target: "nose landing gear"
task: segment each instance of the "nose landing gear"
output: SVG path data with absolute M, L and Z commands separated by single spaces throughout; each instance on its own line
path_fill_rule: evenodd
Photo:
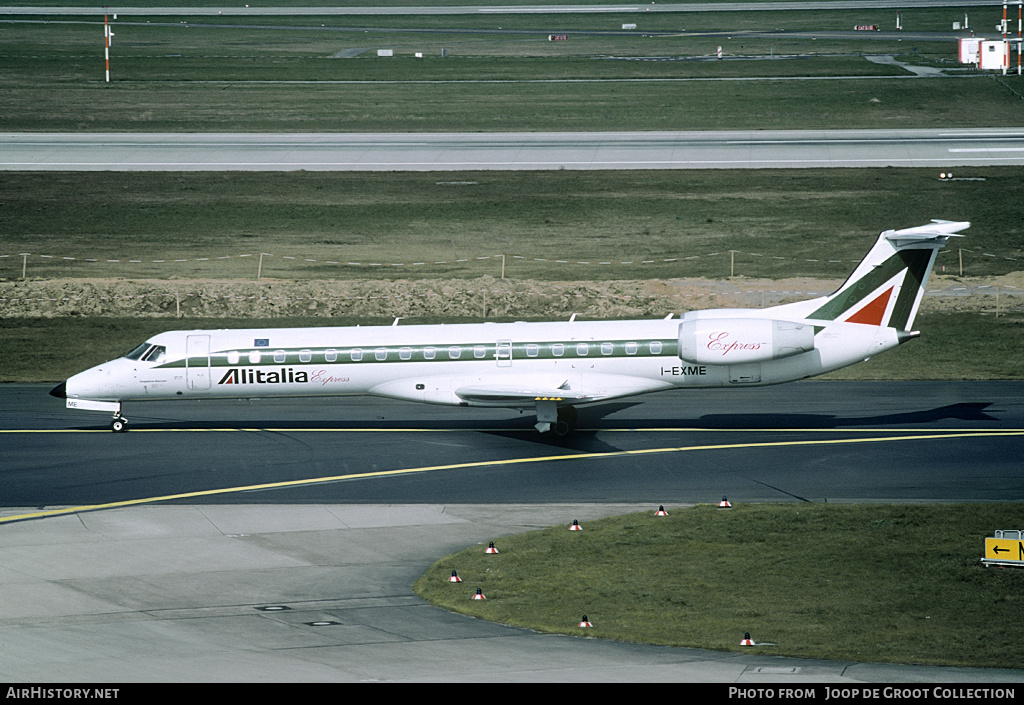
M 116 414 L 111 423 L 111 430 L 116 433 L 126 432 L 128 429 L 128 420 L 119 414 Z

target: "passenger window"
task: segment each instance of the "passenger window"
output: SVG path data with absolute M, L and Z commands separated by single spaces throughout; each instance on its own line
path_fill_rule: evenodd
M 352 362 L 357 362 L 361 361 L 363 354 L 362 350 L 358 348 L 354 348 L 356 349 L 352 349 L 350 354 Z
M 387 356 L 387 352 L 388 352 L 386 348 L 378 348 L 375 352 L 375 357 L 377 361 L 382 361 L 386 360 Z
M 400 359 L 405 360 L 410 360 L 412 356 L 412 352 L 411 348 L 407 347 L 402 347 L 399 352 Z
M 474 357 L 480 359 L 484 358 L 486 354 L 486 347 L 482 345 L 478 345 L 474 347 Z
M 552 344 L 552 352 L 553 356 L 557 357 L 561 357 L 564 353 L 564 345 L 560 343 Z
M 337 351 L 333 349 L 327 349 L 325 352 L 325 362 L 332 363 L 336 362 L 337 358 Z
M 585 343 L 579 343 L 576 347 L 576 352 L 577 356 L 587 356 L 589 353 L 589 345 Z
M 425 360 L 431 360 L 435 359 L 436 352 L 433 347 L 425 347 L 423 353 Z
M 638 346 L 636 342 L 627 342 L 625 345 L 625 351 L 627 355 L 635 355 L 638 350 Z
M 307 363 L 311 361 L 312 354 L 310 350 L 307 349 L 300 351 L 299 358 L 300 362 Z
M 601 343 L 601 353 L 604 355 L 611 355 L 613 352 L 613 344 L 609 342 Z
M 650 352 L 655 355 L 661 354 L 662 350 L 662 343 L 659 341 L 652 341 L 650 344 Z
M 461 348 L 457 346 L 451 346 L 448 351 L 450 359 L 459 359 L 461 355 Z
M 227 353 L 227 358 L 228 364 L 233 365 L 237 365 L 240 360 L 240 353 L 237 351 L 232 351 Z
M 539 346 L 536 344 L 528 344 L 526 350 L 528 357 L 537 357 L 539 353 Z
M 248 359 L 249 363 L 254 365 L 259 364 L 261 359 L 261 355 L 260 351 L 251 351 L 248 355 Z
M 285 363 L 287 359 L 287 355 L 286 351 L 282 350 L 277 350 L 274 354 L 274 363 Z

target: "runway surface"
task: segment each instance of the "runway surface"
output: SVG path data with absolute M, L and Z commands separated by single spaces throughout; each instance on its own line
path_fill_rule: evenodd
M 1024 165 L 1024 128 L 987 129 L 677 132 L 535 133 L 439 133 L 369 134 L 317 133 L 313 134 L 221 133 L 0 133 L 0 170 L 149 170 L 200 171 L 211 170 L 412 171 L 560 169 L 661 169 L 858 167 L 902 166 L 948 168 L 971 165 Z
M 451 409 L 359 397 L 305 401 L 143 403 L 125 406 L 134 428 L 127 435 L 108 432 L 105 415 L 65 410 L 44 385 L 0 385 L 0 437 L 5 448 L 2 472 L 5 507 L 0 513 L 0 643 L 0 671 L 15 681 L 491 681 L 877 682 L 1024 682 L 1024 671 L 907 667 L 776 658 L 766 650 L 729 654 L 547 636 L 464 618 L 428 606 L 411 594 L 410 585 L 434 560 L 463 547 L 532 528 L 613 514 L 718 500 L 725 493 L 734 501 L 1019 501 L 1024 438 L 1024 382 L 878 383 L 807 382 L 762 389 L 666 393 L 581 409 L 579 433 L 562 443 L 531 431 L 529 418 L 498 410 Z
M 799 0 L 791 1 L 763 2 L 602 4 L 498 5 L 355 7 L 253 7 L 244 6 L 204 7 L 138 7 L 113 5 L 101 7 L 51 7 L 16 6 L 0 8 L 0 14 L 27 15 L 94 15 L 108 13 L 130 16 L 153 15 L 199 16 L 204 15 L 293 16 L 306 15 L 324 16 L 333 15 L 434 15 L 457 14 L 513 14 L 618 13 L 675 12 L 739 12 L 837 9 L 869 9 L 890 7 L 896 9 L 953 6 L 957 7 L 994 6 L 993 0 Z

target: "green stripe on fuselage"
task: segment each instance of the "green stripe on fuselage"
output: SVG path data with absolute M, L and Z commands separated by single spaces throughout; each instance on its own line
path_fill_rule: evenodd
M 259 349 L 260 359 L 253 364 L 248 357 L 251 348 L 211 353 L 209 363 L 211 367 L 259 366 L 278 367 L 282 365 L 361 364 L 415 362 L 435 362 L 508 361 L 509 345 L 491 342 L 474 344 L 398 345 L 355 346 L 333 347 Z M 612 341 L 549 341 L 533 343 L 521 342 L 511 343 L 511 361 L 541 360 L 639 358 L 676 356 L 678 352 L 678 340 L 674 338 Z M 180 359 L 158 366 L 162 368 L 185 368 L 186 360 Z M 206 358 L 189 358 L 188 366 L 207 366 Z M 453 348 L 459 348 L 460 357 L 451 357 L 449 351 Z M 233 363 L 228 360 L 229 351 L 240 357 Z M 361 351 L 360 359 L 352 360 L 353 350 Z M 334 351 L 335 360 L 327 360 L 328 350 Z M 433 348 L 434 357 L 427 357 L 427 350 Z M 300 358 L 304 351 L 309 355 L 308 361 Z M 556 354 L 557 346 L 561 346 L 562 354 Z M 498 359 L 499 348 L 504 356 Z M 382 359 L 377 356 L 379 351 L 383 351 Z

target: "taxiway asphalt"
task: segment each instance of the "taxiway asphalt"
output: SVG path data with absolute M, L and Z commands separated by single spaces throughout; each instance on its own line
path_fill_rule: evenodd
M 561 444 L 531 432 L 529 420 L 503 411 L 449 409 L 365 398 L 127 405 L 133 431 L 112 435 L 101 415 L 64 410 L 45 385 L 0 385 L 5 507 L 0 514 L 0 672 L 18 682 L 406 681 L 469 682 L 564 682 L 655 681 L 741 683 L 871 682 L 1024 683 L 1024 671 L 918 667 L 781 659 L 764 649 L 741 653 L 718 653 L 542 635 L 462 617 L 428 606 L 413 595 L 409 586 L 435 560 L 458 549 L 529 529 L 614 514 L 717 500 L 725 492 L 735 501 L 1021 501 L 1019 463 L 1024 447 L 1024 382 L 876 383 L 807 382 L 763 389 L 665 393 L 581 410 L 580 434 Z

